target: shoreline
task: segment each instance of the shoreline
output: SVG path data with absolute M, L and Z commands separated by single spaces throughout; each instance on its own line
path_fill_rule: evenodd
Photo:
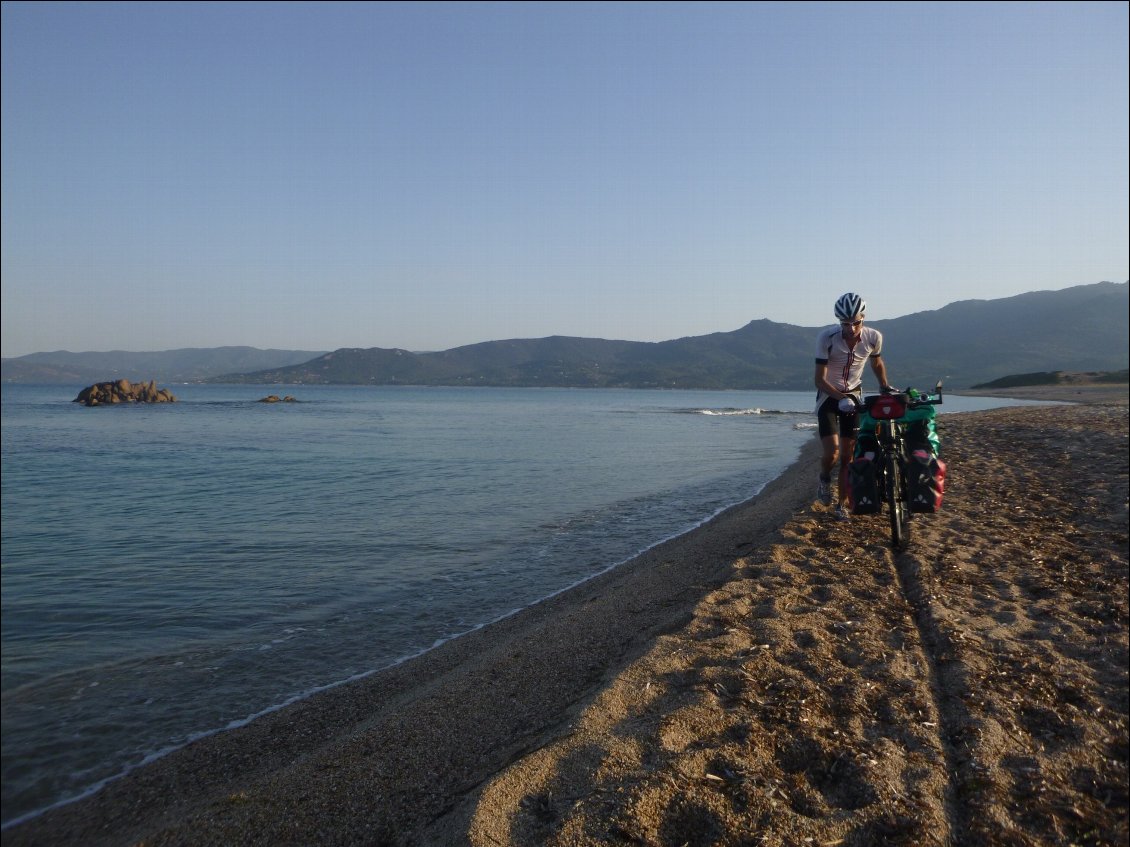
M 952 391 L 954 395 L 1009 398 L 1014 399 L 1042 401 L 1065 402 L 1101 405 L 1117 404 L 1126 405 L 1130 396 L 1130 384 L 1078 383 L 1064 383 L 1066 384 L 989 389 L 964 389 Z
M 795 459 L 782 469 L 777 477 L 764 484 L 761 491 L 738 502 L 718 508 L 715 512 L 672 534 L 653 542 L 631 555 L 573 583 L 554 590 L 524 606 L 514 608 L 493 619 L 436 640 L 433 645 L 401 656 L 385 665 L 316 687 L 243 718 L 230 721 L 225 726 L 193 733 L 191 740 L 151 753 L 141 762 L 121 772 L 105 778 L 74 796 L 20 815 L 3 824 L 0 831 L 18 827 L 63 808 L 95 797 L 107 787 L 141 769 L 150 768 L 187 747 L 236 731 L 284 710 L 297 706 L 312 698 L 331 694 L 337 690 L 359 684 L 376 676 L 389 674 L 394 670 L 420 661 L 429 654 L 454 642 L 471 636 L 535 609 L 561 596 L 576 592 L 587 584 L 634 563 L 656 549 L 701 530 L 731 511 L 753 504 L 764 490 L 787 472 L 797 460 Z M 806 443 L 797 448 L 799 453 L 805 451 Z
M 795 462 L 754 497 L 606 572 L 399 665 L 324 691 L 239 727 L 202 739 L 108 784 L 92 796 L 64 804 L 3 831 L 5 845 L 32 844 L 499 844 L 598 844 L 623 838 L 600 823 L 643 827 L 636 840 L 665 845 L 691 833 L 670 822 L 671 807 L 652 822 L 647 808 L 607 805 L 663 771 L 657 763 L 672 752 L 710 746 L 710 723 L 691 721 L 686 739 L 673 746 L 670 733 L 698 691 L 740 688 L 752 666 L 723 681 L 696 680 L 707 666 L 768 655 L 793 607 L 776 601 L 808 581 L 825 602 L 812 621 L 790 625 L 797 646 L 820 644 L 816 621 L 859 621 L 889 603 L 895 629 L 905 631 L 908 597 L 918 624 L 899 638 L 931 661 L 944 640 L 956 656 L 961 652 L 945 623 L 973 613 L 914 600 L 932 570 L 978 546 L 981 523 L 976 459 L 961 450 L 986 450 L 985 432 L 1008 441 L 1029 418 L 1038 422 L 1046 442 L 1057 446 L 1081 426 L 1122 427 L 1121 455 L 1125 455 L 1125 386 L 1118 409 L 1068 405 L 1069 413 L 1038 414 L 1025 407 L 944 416 L 939 427 L 953 431 L 954 469 L 942 512 L 922 522 L 922 544 L 936 540 L 941 559 L 917 561 L 912 572 L 886 549 L 879 521 L 837 524 L 810 503 L 817 439 L 808 442 Z M 960 753 L 918 728 L 909 733 L 942 764 L 924 784 L 947 800 L 922 812 L 911 829 L 936 825 L 956 836 L 976 830 L 975 812 L 943 789 L 965 771 Z M 906 667 L 886 697 L 897 701 L 904 686 L 921 684 L 934 720 L 955 736 L 977 713 L 948 691 L 940 665 L 932 682 Z M 836 600 L 836 585 L 882 584 L 888 571 L 897 572 L 900 590 L 862 601 Z M 857 666 L 851 663 L 834 672 L 843 644 L 804 672 L 835 691 Z M 687 781 L 682 763 L 672 777 L 676 805 L 727 778 L 713 773 Z M 827 558 L 829 538 L 854 532 L 851 549 L 871 550 L 866 576 L 853 571 L 854 556 Z M 794 843 L 819 810 L 818 796 L 796 822 L 784 815 L 779 843 Z M 861 821 L 870 807 L 858 798 L 840 804 L 833 827 L 815 835 L 834 842 L 856 804 Z M 1099 700 L 1122 728 L 1104 729 L 1126 745 L 1126 699 L 1104 695 Z M 1113 523 L 1125 544 L 1125 470 L 1115 484 Z M 661 666 L 687 689 L 657 701 Z M 1126 632 L 1124 603 L 1113 643 L 1124 668 Z M 769 608 L 747 646 L 734 635 Z M 711 806 L 710 820 L 726 833 L 725 812 Z M 868 717 L 839 718 L 836 736 Z M 804 668 L 781 659 L 773 678 Z M 771 726 L 805 730 L 782 713 Z M 1031 580 L 1031 563 L 1021 562 L 1016 579 Z M 716 640 L 725 644 L 721 657 L 703 653 Z M 1075 684 L 1075 689 L 1106 689 L 1108 681 Z M 1033 516 L 1027 511 L 1006 538 L 1016 535 Z M 994 614 L 1002 620 L 1022 613 L 1010 606 Z M 646 756 L 620 749 L 628 737 Z M 1025 747 L 1026 768 L 1043 759 Z M 615 792 L 599 781 L 620 774 Z M 1126 755 L 1115 750 L 1111 758 L 1125 770 Z M 943 582 L 932 590 L 943 596 L 953 589 Z M 891 620 L 875 630 L 886 641 Z M 1113 672 L 1094 658 L 1095 673 Z M 728 720 L 737 707 L 727 701 L 724 720 Z M 997 641 L 1012 638 L 1005 623 Z M 741 609 L 732 620 L 720 609 Z M 610 734 L 610 715 L 622 718 Z M 976 571 L 972 559 L 958 571 Z
M 95 793 L 65 802 L 4 829 L 5 844 L 29 843 L 124 844 L 142 840 L 147 829 L 132 818 L 138 805 L 154 809 L 156 820 L 166 824 L 212 802 L 224 802 L 255 779 L 271 775 L 378 720 L 396 737 L 414 720 L 435 720 L 447 733 L 461 731 L 437 715 L 444 707 L 457 711 L 457 693 L 478 687 L 478 675 L 509 684 L 514 691 L 544 676 L 540 689 L 553 695 L 538 705 L 548 716 L 512 715 L 513 725 L 480 748 L 476 756 L 434 765 L 434 773 L 446 767 L 464 776 L 444 790 L 466 791 L 468 779 L 479 781 L 568 720 L 580 701 L 594 692 L 611 672 L 645 647 L 651 638 L 689 616 L 696 594 L 724 581 L 735 550 L 764 544 L 791 511 L 806 502 L 817 445 L 813 439 L 801 448 L 800 456 L 755 497 L 728 508 L 699 525 L 597 575 L 505 617 L 361 679 L 340 684 L 260 716 L 241 726 L 209 735 L 108 782 Z M 571 622 L 583 611 L 590 625 L 598 614 L 603 620 L 584 645 L 570 644 Z M 630 617 L 622 618 L 613 598 L 632 597 Z M 510 651 L 512 644 L 541 642 L 539 652 Z M 698 559 L 692 567 L 681 567 L 688 556 Z M 408 719 L 409 711 L 424 711 L 423 717 Z M 653 579 L 655 567 L 664 570 L 661 580 Z M 443 747 L 441 737 L 424 746 Z M 408 817 L 421 817 L 426 804 Z

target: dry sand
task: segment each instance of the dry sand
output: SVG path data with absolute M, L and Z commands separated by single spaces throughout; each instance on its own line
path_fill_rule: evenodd
M 378 676 L 330 691 L 237 730 L 204 740 L 107 786 L 103 791 L 4 832 L 4 845 L 606 845 L 1127 845 L 1128 747 L 1127 404 L 1126 387 L 1076 404 L 943 416 L 940 428 L 949 475 L 943 512 L 914 518 L 912 547 L 898 556 L 888 547 L 884 516 L 839 522 L 812 500 L 815 439 L 798 463 L 754 500 L 596 580 Z

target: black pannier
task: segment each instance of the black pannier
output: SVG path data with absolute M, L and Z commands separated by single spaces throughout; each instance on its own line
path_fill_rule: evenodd
M 907 484 L 908 504 L 911 512 L 922 513 L 932 513 L 940 509 L 944 493 L 945 463 L 940 461 L 930 450 L 919 447 L 911 450 L 907 463 Z
M 852 514 L 861 515 L 879 513 L 882 505 L 882 471 L 875 460 L 877 453 L 877 444 L 873 435 L 864 434 L 860 436 L 856 451 L 856 457 L 848 467 L 849 499 Z

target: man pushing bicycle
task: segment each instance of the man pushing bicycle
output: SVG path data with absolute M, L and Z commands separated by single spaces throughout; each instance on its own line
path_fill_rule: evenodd
M 838 518 L 845 520 L 851 516 L 846 504 L 849 495 L 848 468 L 853 458 L 858 420 L 858 409 L 862 402 L 862 380 L 865 364 L 869 363 L 883 390 L 891 390 L 882 356 L 882 335 L 877 329 L 863 326 L 866 307 L 865 301 L 858 294 L 846 293 L 835 302 L 834 311 L 838 323 L 820 331 L 816 344 L 815 384 L 818 390 L 816 412 L 823 449 L 819 474 L 818 499 L 825 505 L 832 504 L 831 470 L 839 460 L 838 495 L 835 513 Z

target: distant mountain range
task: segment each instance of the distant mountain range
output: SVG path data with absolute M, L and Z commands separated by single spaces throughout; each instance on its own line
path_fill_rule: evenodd
M 88 384 L 125 378 L 131 381 L 148 381 L 152 379 L 162 383 L 201 382 L 210 377 L 231 372 L 253 371 L 302 363 L 323 355 L 327 351 L 265 350 L 244 346 L 229 346 L 216 348 L 191 348 L 152 352 L 135 352 L 121 351 L 72 353 L 68 351 L 44 352 L 0 360 L 0 380 L 6 383 L 43 383 Z
M 344 349 L 322 353 L 234 348 L 167 351 L 163 353 L 39 353 L 2 361 L 4 382 L 93 382 L 122 377 L 166 382 L 213 382 L 271 384 L 325 384 L 762 389 L 803 390 L 812 386 L 816 329 L 756 319 L 738 330 L 660 342 L 637 342 L 555 336 L 550 338 L 491 341 L 428 354 L 388 348 Z M 884 354 L 893 383 L 929 387 L 940 378 L 953 390 L 1011 375 L 1041 371 L 1115 371 L 1128 367 L 1130 343 L 1127 319 L 1130 283 L 1103 282 L 1055 291 L 1036 292 L 995 300 L 971 300 L 894 319 L 870 322 L 884 334 Z

